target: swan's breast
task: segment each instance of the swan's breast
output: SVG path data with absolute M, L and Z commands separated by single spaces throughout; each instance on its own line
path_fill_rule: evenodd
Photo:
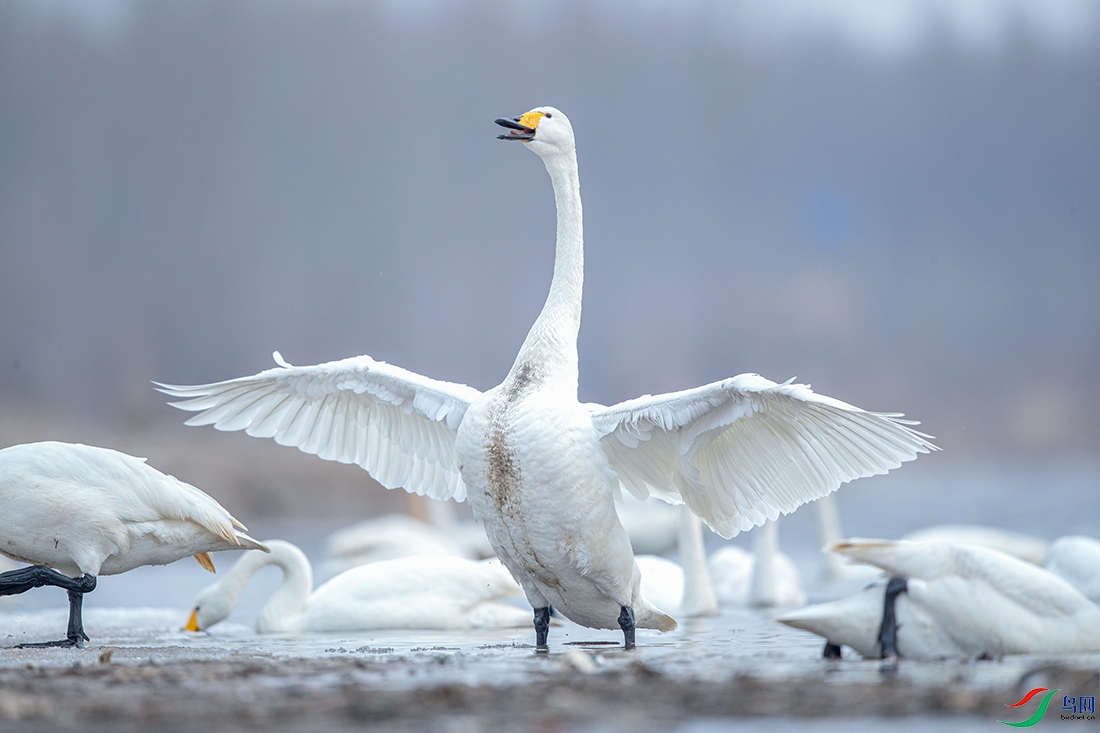
M 603 598 L 592 583 L 629 599 L 633 575 L 633 559 L 628 538 L 615 513 L 612 491 L 615 476 L 602 450 L 586 409 L 567 391 L 540 387 L 538 371 L 517 369 L 517 380 L 507 381 L 470 407 L 459 433 L 458 452 L 470 503 L 498 554 L 521 583 L 533 583 L 557 605 L 566 597 L 584 604 L 590 594 Z

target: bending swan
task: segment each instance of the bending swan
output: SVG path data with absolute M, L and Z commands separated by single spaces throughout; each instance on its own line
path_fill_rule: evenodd
M 41 442 L 0 449 L 0 552 L 31 566 L 0 574 L 0 595 L 22 593 L 31 588 L 52 585 L 68 590 L 70 613 L 66 640 L 22 645 L 80 647 L 88 639 L 82 625 L 82 596 L 96 587 L 96 576 L 122 573 L 143 565 L 163 565 L 193 554 L 206 570 L 215 571 L 209 552 L 233 549 L 265 549 L 263 545 L 242 532 L 244 527 L 211 497 L 194 487 L 147 465 L 144 460 L 109 449 L 56 442 Z
M 856 562 L 868 563 L 894 576 L 889 583 L 881 582 L 854 596 L 789 612 L 776 619 L 782 623 L 825 637 L 832 656 L 839 656 L 838 646 L 848 645 L 868 659 L 893 655 L 914 659 L 993 656 L 1027 653 L 1073 653 L 1100 650 L 1100 610 L 1066 580 L 1032 564 L 993 549 L 977 546 L 929 542 L 852 539 L 834 544 L 832 549 Z M 884 623 L 884 610 L 889 607 L 892 623 Z M 890 599 L 891 583 L 895 592 Z
M 185 631 L 204 630 L 228 617 L 252 576 L 266 565 L 275 564 L 283 570 L 284 580 L 259 613 L 255 629 L 262 634 L 290 632 L 346 632 L 381 629 L 434 629 L 515 628 L 527 623 L 531 612 L 499 601 L 508 597 L 519 597 L 521 590 L 503 567 L 496 561 L 477 562 L 455 557 L 412 556 L 360 566 L 341 573 L 313 591 L 312 570 L 308 559 L 297 546 L 282 540 L 266 540 L 270 554 L 246 553 L 222 578 L 199 593 Z
M 383 485 L 437 498 L 469 499 L 495 550 L 535 608 L 536 644 L 545 649 L 550 605 L 577 623 L 594 628 L 622 628 L 627 648 L 634 646 L 636 627 L 670 630 L 676 623 L 642 599 L 630 542 L 615 512 L 613 497 L 623 487 L 639 499 L 654 495 L 672 503 L 683 503 L 726 538 L 829 493 L 851 479 L 883 473 L 936 448 L 894 415 L 867 412 L 790 382 L 779 384 L 750 373 L 681 392 L 637 398 L 611 407 L 578 403 L 578 336 L 583 275 L 582 214 L 573 130 L 566 116 L 552 107 L 539 107 L 518 118 L 496 120 L 510 131 L 501 138 L 521 141 L 542 159 L 552 181 L 557 209 L 556 255 L 549 295 L 503 383 L 483 394 L 467 386 L 433 380 L 364 356 L 308 367 L 292 367 L 275 354 L 280 367 L 249 377 L 193 387 L 158 385 L 166 394 L 186 400 L 175 406 L 200 413 L 186 422 L 275 439 L 326 459 L 362 465 Z

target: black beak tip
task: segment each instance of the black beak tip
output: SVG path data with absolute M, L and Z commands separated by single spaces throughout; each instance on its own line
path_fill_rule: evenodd
M 519 118 L 515 118 L 509 119 L 504 117 L 495 119 L 495 123 L 503 127 L 528 133 L 533 133 L 535 129 L 519 124 Z

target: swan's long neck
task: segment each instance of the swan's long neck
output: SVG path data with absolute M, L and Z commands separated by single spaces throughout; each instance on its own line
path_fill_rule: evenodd
M 582 213 L 577 162 L 574 149 L 543 158 L 553 184 L 557 213 L 557 233 L 554 272 L 549 294 L 541 312 L 529 332 L 509 375 L 509 380 L 526 383 L 533 380 L 541 384 L 570 388 L 575 394 L 578 377 L 577 337 L 579 332 L 583 278 L 583 246 Z
M 222 599 L 221 605 L 226 615 L 235 607 L 244 589 L 256 573 L 268 565 L 274 564 L 281 568 L 284 576 L 281 584 L 262 609 L 256 623 L 257 630 L 262 633 L 284 630 L 288 627 L 288 621 L 304 612 L 312 587 L 312 570 L 308 560 L 298 548 L 279 539 L 266 542 L 271 552 L 253 551 L 244 553 L 235 565 L 221 577 L 217 584 L 207 590 Z
M 778 594 L 776 572 L 776 555 L 778 551 L 778 525 L 776 520 L 769 520 L 754 530 L 754 562 L 750 588 L 749 605 L 753 607 L 775 607 L 778 602 Z
M 305 612 L 309 597 L 313 587 L 312 569 L 308 560 L 302 551 L 293 545 L 278 543 L 267 543 L 271 551 L 267 558 L 270 563 L 278 565 L 283 571 L 283 581 L 261 610 L 256 622 L 256 628 L 259 633 L 268 633 L 289 630 L 292 621 Z
M 678 531 L 678 542 L 681 566 L 684 574 L 684 584 L 680 609 L 681 615 L 688 617 L 710 616 L 718 614 L 718 603 L 707 563 L 706 551 L 701 521 L 683 504 L 680 509 L 680 517 Z

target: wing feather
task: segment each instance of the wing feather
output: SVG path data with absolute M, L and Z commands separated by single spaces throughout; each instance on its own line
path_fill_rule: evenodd
M 728 537 L 786 513 L 823 496 L 855 478 L 884 473 L 936 448 L 928 436 L 914 430 L 899 414 L 870 412 L 813 392 L 808 386 L 789 382 L 778 384 L 754 374 L 745 374 L 695 389 L 635 399 L 610 407 L 588 405 L 605 453 L 625 489 L 640 499 L 653 494 L 672 503 L 684 502 L 722 536 Z
M 433 380 L 364 356 L 307 367 L 290 366 L 276 353 L 278 367 L 247 377 L 198 386 L 156 385 L 160 391 L 182 400 L 172 405 L 197 414 L 186 421 L 187 425 L 211 425 L 222 431 L 242 430 L 251 436 L 269 438 L 325 459 L 360 465 L 386 488 L 400 488 L 439 499 L 465 499 L 465 491 L 455 458 L 455 437 L 465 412 L 480 392 L 464 385 Z

